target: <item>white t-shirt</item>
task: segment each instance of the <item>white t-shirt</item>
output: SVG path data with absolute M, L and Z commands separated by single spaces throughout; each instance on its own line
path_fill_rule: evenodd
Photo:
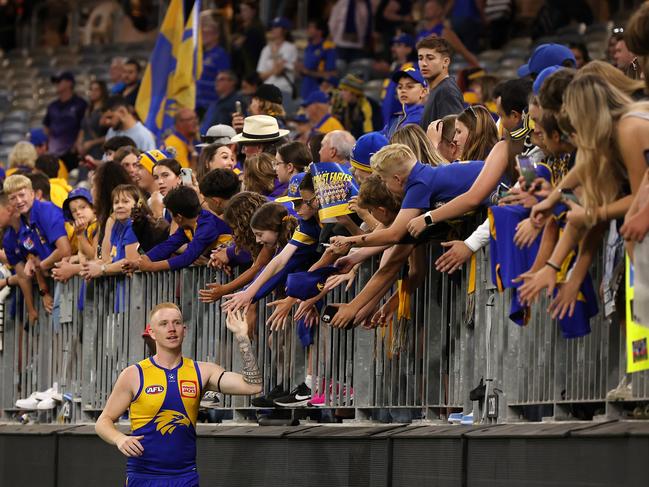
M 263 82 L 273 84 L 283 92 L 292 93 L 293 89 L 290 83 L 294 83 L 294 70 L 298 55 L 297 49 L 294 44 L 284 41 L 277 52 L 273 53 L 270 45 L 266 45 L 261 52 L 257 67 L 257 72 L 261 73 L 269 71 L 273 68 L 275 59 L 282 58 L 285 62 L 285 75 L 276 76 L 272 75 Z
M 133 127 L 127 130 L 114 130 L 111 126 L 106 135 L 106 141 L 116 136 L 129 136 L 136 144 L 137 148 L 143 151 L 147 151 L 157 149 L 155 139 L 153 135 L 139 120 Z

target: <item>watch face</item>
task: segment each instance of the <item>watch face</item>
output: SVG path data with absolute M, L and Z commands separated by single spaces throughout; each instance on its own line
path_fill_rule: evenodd
M 432 217 L 429 215 L 425 215 L 425 216 L 424 220 L 427 225 L 432 225 Z

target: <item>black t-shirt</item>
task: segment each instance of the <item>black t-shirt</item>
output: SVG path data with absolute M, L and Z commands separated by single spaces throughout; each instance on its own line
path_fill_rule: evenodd
M 420 123 L 423 129 L 427 130 L 429 124 L 434 121 L 451 114 L 458 114 L 463 111 L 463 96 L 454 79 L 448 76 L 432 90 L 425 105 L 424 114 Z

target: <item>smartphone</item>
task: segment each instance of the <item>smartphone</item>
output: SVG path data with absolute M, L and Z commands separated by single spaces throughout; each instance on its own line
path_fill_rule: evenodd
M 516 156 L 516 160 L 518 165 L 520 175 L 524 178 L 527 185 L 529 187 L 531 186 L 536 178 L 536 170 L 535 165 L 529 157 Z
M 243 114 L 242 105 L 240 101 L 236 101 L 235 104 L 235 109 L 236 113 L 241 115 Z
M 321 315 L 321 321 L 324 323 L 330 323 L 333 318 L 338 311 L 340 309 L 336 306 L 330 305 L 327 305 L 323 311 Z
M 509 192 L 510 188 L 505 184 L 501 182 L 498 186 L 497 191 L 497 199 L 500 199 L 509 196 Z
M 188 168 L 182 168 L 181 171 L 181 177 L 182 185 L 186 186 L 190 186 L 193 184 L 192 173 L 192 169 Z
M 646 149 L 644 152 L 645 160 L 647 165 L 649 166 L 649 149 Z
M 561 190 L 561 191 L 561 199 L 564 201 L 571 201 L 577 204 L 581 204 L 578 198 L 571 189 Z

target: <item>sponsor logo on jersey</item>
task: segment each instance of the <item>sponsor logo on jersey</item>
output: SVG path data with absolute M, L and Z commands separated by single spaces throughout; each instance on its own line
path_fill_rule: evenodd
M 188 381 L 182 380 L 184 381 L 180 381 L 180 392 L 182 397 L 192 398 L 196 398 L 198 395 L 198 389 L 196 381 Z
M 161 385 L 150 385 L 152 386 L 148 386 L 145 390 L 145 393 L 150 395 L 159 394 L 163 392 L 164 392 L 164 387 Z

